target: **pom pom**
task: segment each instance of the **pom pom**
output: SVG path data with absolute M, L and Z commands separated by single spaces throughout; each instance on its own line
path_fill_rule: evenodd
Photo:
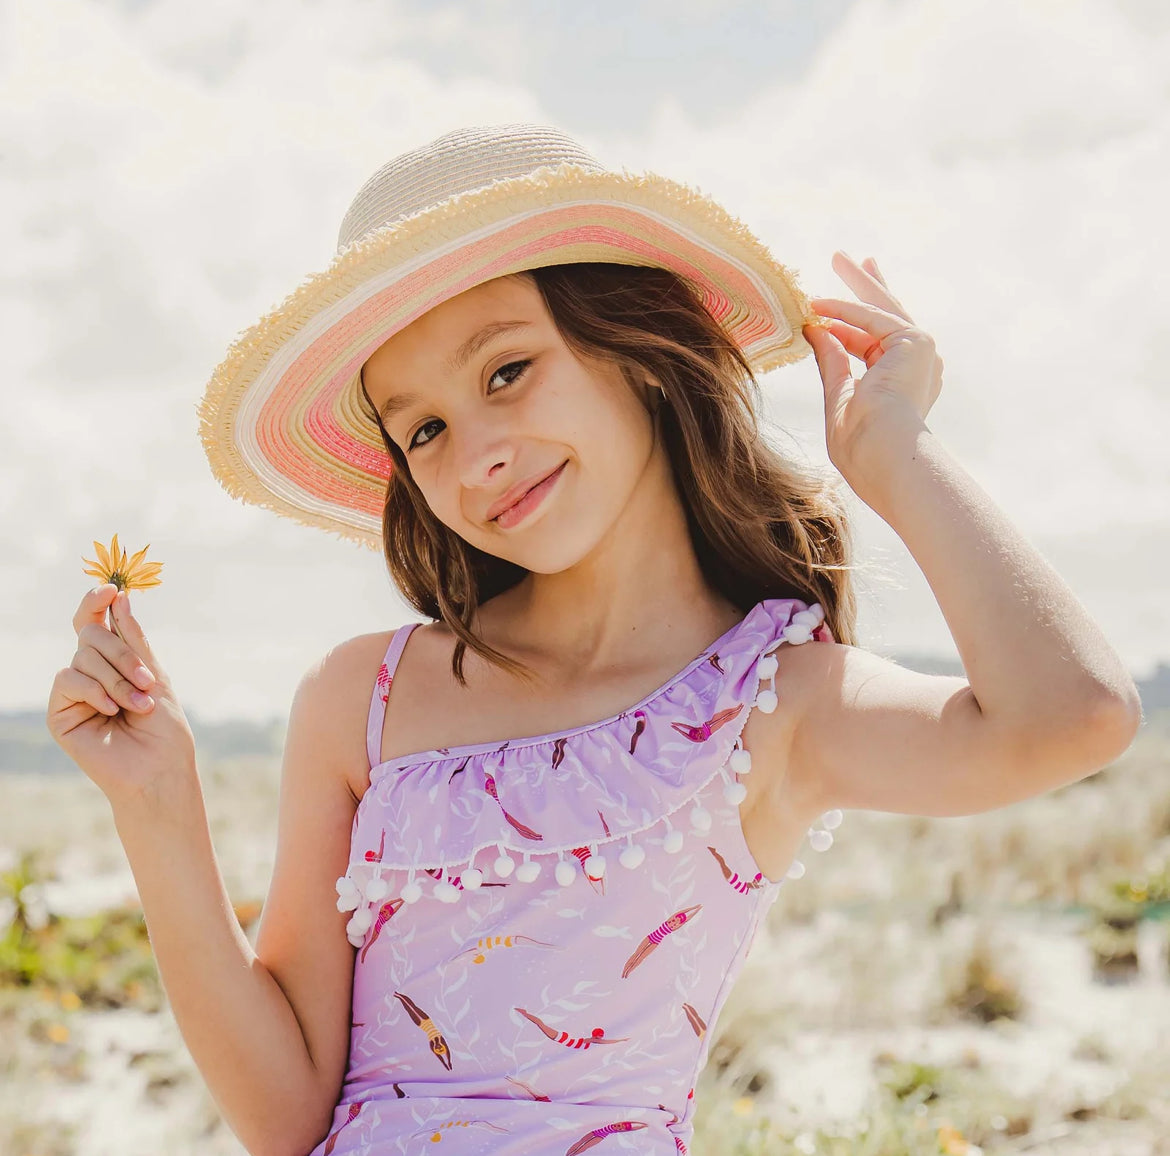
M 825 851 L 832 846 L 834 839 L 832 835 L 829 831 L 821 830 L 811 830 L 809 834 L 809 841 L 814 850 L 821 852 Z
M 535 881 L 539 875 L 541 870 L 541 864 L 534 860 L 525 860 L 517 867 L 515 872 L 517 880 L 521 882 L 528 883 Z
M 511 875 L 515 869 L 515 861 L 505 854 L 501 854 L 493 863 L 493 869 L 496 875 L 502 878 L 505 878 Z
M 564 860 L 557 861 L 555 872 L 555 877 L 558 884 L 562 886 L 568 886 L 573 883 L 575 875 L 575 871 L 572 864 Z
M 778 704 L 778 697 L 775 692 L 768 690 L 764 690 L 757 695 L 756 705 L 764 714 L 770 714 L 775 711 Z
M 445 903 L 454 903 L 458 901 L 460 896 L 459 889 L 454 886 L 449 880 L 444 879 L 435 884 L 434 890 L 434 894 L 436 898 Z
M 794 860 L 786 873 L 786 878 L 795 880 L 803 877 L 806 869 L 803 863 L 799 860 Z
M 813 628 L 807 624 L 794 622 L 789 624 L 782 633 L 783 640 L 788 643 L 796 645 L 808 642 L 811 638 Z
M 682 831 L 676 830 L 672 830 L 663 838 L 663 849 L 666 853 L 673 854 L 679 852 L 682 848 L 684 840 Z
M 364 943 L 364 935 L 358 934 L 348 934 L 347 937 L 352 946 L 356 948 L 362 947 Z
M 843 812 L 839 809 L 832 809 L 824 813 L 820 818 L 820 822 L 826 829 L 833 830 L 840 826 L 843 820 Z
M 711 826 L 711 816 L 709 812 L 701 806 L 697 805 L 691 810 L 689 818 L 692 825 L 696 831 L 705 832 L 709 830 Z
M 629 869 L 635 869 L 641 865 L 645 859 L 645 851 L 639 844 L 630 844 L 623 849 L 619 857 L 619 861 L 622 867 Z
M 766 655 L 759 660 L 757 664 L 757 674 L 760 679 L 767 679 L 773 677 L 776 673 L 778 669 L 778 659 L 773 655 Z
M 462 873 L 460 878 L 464 888 L 470 890 L 474 890 L 480 888 L 484 880 L 483 872 L 477 868 L 472 867 Z
M 411 880 L 404 885 L 399 895 L 406 904 L 412 904 L 418 901 L 421 897 L 421 888 L 417 881 Z
M 373 920 L 372 914 L 369 908 L 362 908 L 354 913 L 347 925 L 347 931 L 351 930 L 357 933 L 364 933 L 370 926 Z
M 731 805 L 739 805 L 746 797 L 747 793 L 747 789 L 744 784 L 737 782 L 728 782 L 723 789 L 723 797 L 726 802 Z
M 358 907 L 362 902 L 361 896 L 355 891 L 351 894 L 346 894 L 339 897 L 337 901 L 337 908 L 339 912 L 351 911 Z
M 592 854 L 586 858 L 583 864 L 583 869 L 588 876 L 595 878 L 599 878 L 604 876 L 606 868 L 606 861 L 604 857 L 596 854 Z
M 731 752 L 731 757 L 727 761 L 727 765 L 738 775 L 746 775 L 752 768 L 752 753 L 740 746 Z
M 347 875 L 343 875 L 336 880 L 336 890 L 341 895 L 358 894 L 358 889 L 354 880 Z
M 364 892 L 366 899 L 372 902 L 378 902 L 388 894 L 389 890 L 389 886 L 386 880 L 380 877 L 372 877 L 365 885 Z
M 810 609 L 796 612 L 790 619 L 790 624 L 805 625 L 813 629 L 817 627 L 823 619 L 823 611 L 819 614 L 815 613 Z

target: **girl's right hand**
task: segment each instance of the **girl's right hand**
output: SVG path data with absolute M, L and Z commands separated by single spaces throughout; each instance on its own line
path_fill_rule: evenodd
M 130 798 L 158 799 L 171 790 L 185 790 L 198 781 L 193 734 L 168 678 L 129 609 L 128 594 L 108 583 L 85 594 L 72 620 L 79 644 L 70 665 L 58 671 L 51 688 L 46 719 L 52 737 L 114 804 Z M 115 621 L 126 642 L 105 624 L 106 611 L 112 602 Z M 152 703 L 134 698 L 145 691 Z M 148 674 L 144 677 L 139 667 L 146 666 Z

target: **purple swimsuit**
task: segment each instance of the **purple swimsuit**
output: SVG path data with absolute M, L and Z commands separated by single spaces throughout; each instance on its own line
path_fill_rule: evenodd
M 415 623 L 396 630 L 373 689 L 367 735 L 371 780 L 354 817 L 349 868 L 336 887 L 355 956 L 350 1052 L 346 1076 L 329 1134 L 309 1156 L 409 1154 L 442 1146 L 455 1154 L 553 1156 L 686 1153 L 692 1133 L 695 1081 L 706 1059 L 712 1030 L 761 920 L 783 885 L 760 874 L 743 837 L 738 807 L 752 760 L 740 737 L 752 709 L 775 710 L 776 645 L 832 639 L 820 606 L 793 599 L 766 599 L 656 691 L 617 716 L 553 734 L 431 750 L 380 762 L 383 718 L 399 655 Z M 830 811 L 808 835 L 814 849 L 827 850 L 842 812 Z M 795 859 L 784 878 L 800 878 L 805 868 Z

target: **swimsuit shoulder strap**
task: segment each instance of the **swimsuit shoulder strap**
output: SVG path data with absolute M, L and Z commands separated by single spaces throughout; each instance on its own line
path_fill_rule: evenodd
M 371 769 L 380 763 L 382 733 L 388 696 L 402 651 L 411 632 L 420 623 L 412 622 L 399 627 L 395 630 L 377 674 L 372 693 L 367 724 L 367 751 Z

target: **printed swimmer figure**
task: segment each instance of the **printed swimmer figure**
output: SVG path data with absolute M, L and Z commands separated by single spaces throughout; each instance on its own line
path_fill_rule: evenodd
M 646 936 L 628 959 L 622 971 L 622 978 L 626 978 L 637 967 L 655 950 L 665 937 L 676 931 L 697 914 L 701 910 L 702 904 L 683 909 L 672 914 L 657 928 Z
M 524 837 L 536 841 L 543 840 L 543 835 L 536 832 L 515 818 L 505 809 L 500 801 L 496 784 L 494 777 L 489 773 L 485 773 L 485 790 L 499 806 L 507 822 Z
M 567 739 L 564 737 L 558 737 L 554 743 L 551 764 L 552 769 L 557 769 L 563 761 Z
M 693 1006 L 685 1002 L 682 1005 L 685 1014 L 690 1025 L 700 1040 L 706 1035 L 707 1025 Z
M 587 846 L 571 848 L 570 853 L 579 861 L 583 873 L 595 892 L 601 895 L 605 895 L 605 883 L 604 876 L 592 874 L 586 867 L 587 860 L 591 857 L 592 853 Z
M 340 1132 L 357 1118 L 363 1105 L 367 1101 L 357 1101 L 349 1106 L 347 1118 L 328 1138 L 323 1151 L 325 1156 L 330 1156 L 337 1142 Z
M 409 996 L 395 991 L 395 996 L 402 1004 L 413 1022 L 427 1034 L 430 1048 L 433 1053 L 448 1071 L 452 1070 L 452 1060 L 450 1051 L 444 1037 L 427 1014 L 422 1011 Z
M 551 1103 L 551 1097 L 539 1093 L 534 1089 L 523 1081 L 511 1076 L 505 1075 L 505 1079 L 523 1089 L 534 1101 Z
M 443 1131 L 455 1128 L 481 1127 L 499 1134 L 506 1134 L 509 1130 L 484 1120 L 450 1120 L 436 1127 L 432 1127 L 413 1133 L 412 1138 L 428 1136 L 431 1141 L 437 1143 L 443 1139 Z
M 394 898 L 383 904 L 370 931 L 370 934 L 360 954 L 360 961 L 364 963 L 366 955 L 373 944 L 377 939 L 384 926 L 403 905 L 404 901 L 400 898 Z
M 697 743 L 707 741 L 713 733 L 739 714 L 745 704 L 739 703 L 734 707 L 718 712 L 709 720 L 696 727 L 689 724 L 675 722 L 671 723 L 672 728 L 692 741 Z
M 587 1050 L 591 1046 L 597 1044 L 611 1044 L 628 1041 L 628 1037 L 609 1039 L 605 1038 L 604 1030 L 599 1027 L 593 1029 L 589 1037 L 572 1037 L 566 1032 L 557 1030 L 546 1024 L 540 1019 L 523 1008 L 515 1007 L 514 1009 L 534 1024 L 551 1040 L 570 1048 Z
M 593 1147 L 610 1135 L 621 1133 L 626 1133 L 646 1128 L 647 1124 L 643 1122 L 631 1121 L 619 1121 L 591 1131 L 576 1142 L 566 1150 L 566 1156 L 575 1156 Z
M 630 743 L 629 752 L 633 756 L 639 738 L 646 728 L 646 724 L 647 717 L 645 712 L 641 710 L 635 710 L 634 715 L 636 722 Z
M 712 853 L 719 865 L 725 880 L 740 894 L 745 894 L 750 890 L 760 888 L 763 884 L 763 876 L 761 872 L 757 872 L 753 880 L 748 880 L 740 877 L 737 872 L 731 870 L 722 856 L 713 846 L 708 846 L 708 850 Z
M 366 862 L 381 862 L 383 857 L 386 833 L 384 827 L 382 830 L 380 844 L 377 852 L 370 850 L 366 850 L 364 854 L 364 858 Z
M 473 955 L 472 963 L 477 965 L 484 963 L 488 953 L 497 948 L 504 947 L 509 948 L 527 945 L 551 948 L 556 946 L 524 935 L 499 935 L 481 938 L 477 940 L 476 945 L 457 954 L 454 958 L 458 958 L 469 954 Z
M 376 678 L 376 685 L 381 693 L 380 697 L 383 704 L 387 704 L 388 696 L 393 680 L 389 672 L 387 664 L 384 661 L 381 665 Z
M 687 1146 L 679 1136 L 674 1135 L 676 1150 L 680 1156 L 687 1156 L 688 1152 Z M 673 1128 L 681 1120 L 677 1113 L 672 1113 L 671 1118 L 667 1123 L 668 1130 Z M 658 1108 L 663 1111 L 669 1111 L 664 1105 L 659 1103 Z
M 718 653 L 712 654 L 708 660 L 709 664 L 720 674 L 724 676 L 725 672 L 720 664 Z

